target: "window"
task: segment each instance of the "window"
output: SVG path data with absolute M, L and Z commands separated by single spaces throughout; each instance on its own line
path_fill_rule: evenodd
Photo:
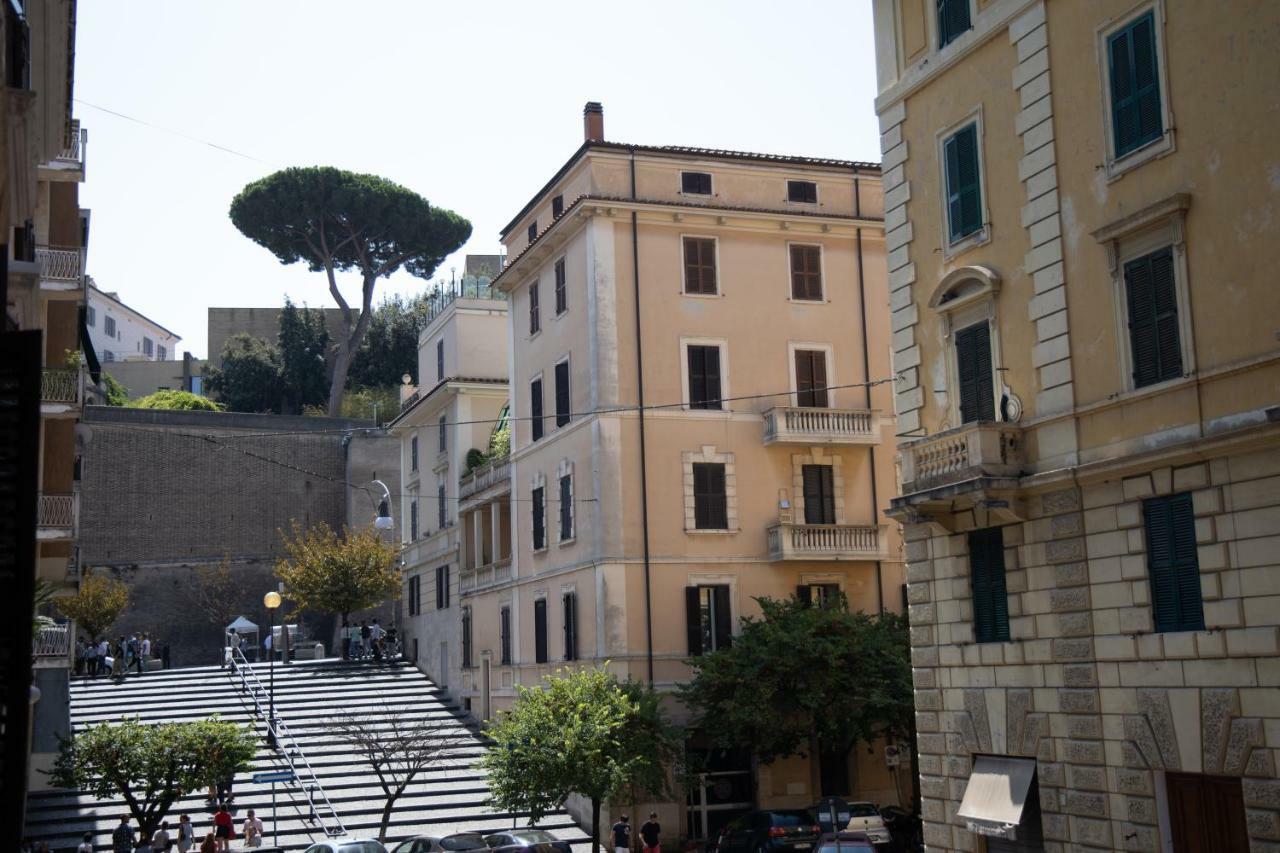
M 571 418 L 570 407 L 570 387 L 569 362 L 565 360 L 555 364 L 555 389 L 556 423 L 557 427 L 562 427 L 568 424 Z
M 950 43 L 972 27 L 969 6 L 971 0 L 937 0 L 938 16 L 939 49 L 945 47 Z
M 444 348 L 444 341 L 442 339 L 437 342 L 436 352 L 437 362 L 437 380 L 441 382 L 444 378 L 445 367 Z
M 530 384 L 530 403 L 531 433 L 532 441 L 540 440 L 543 436 L 544 432 L 543 405 L 543 384 L 541 378 L 533 380 Z
M 1174 631 L 1205 630 L 1192 498 L 1188 492 L 1164 497 L 1145 500 L 1143 506 L 1148 566 L 1154 615 L 1155 630 L 1159 632 Z
M 798 300 L 818 301 L 822 300 L 821 255 L 820 246 L 792 245 L 790 249 L 791 275 L 791 294 L 793 299 Z
M 167 351 L 166 347 L 162 345 L 157 345 L 157 360 L 162 361 L 167 360 Z
M 794 354 L 795 364 L 796 402 L 797 406 L 811 408 L 828 408 L 828 400 L 826 360 L 827 353 L 822 350 L 796 350 Z
M 819 583 L 815 584 L 803 584 L 796 587 L 796 598 L 806 605 L 816 605 L 822 608 L 844 608 L 843 596 L 838 583 Z
M 972 609 L 974 624 L 974 638 L 977 643 L 996 642 L 1006 642 L 1010 639 L 1007 595 L 1006 591 L 1003 534 L 1002 528 L 988 528 L 971 531 L 968 536 L 971 575 Z
M 553 219 L 557 219 L 562 215 L 564 208 L 564 202 L 563 195 L 558 195 L 552 198 L 552 211 Z
M 817 204 L 817 186 L 815 182 L 799 180 L 787 180 L 787 201 L 795 203 Z
M 106 336 L 112 338 L 116 337 L 116 322 L 114 318 L 110 316 L 106 316 L 104 319 L 104 324 L 103 329 Z
M 1156 30 L 1153 12 L 1149 10 L 1107 38 L 1109 73 L 1112 142 L 1115 157 L 1121 157 L 1163 137 L 1164 127 L 1156 43 Z
M 503 606 L 500 610 L 500 665 L 508 665 L 511 663 L 511 613 L 509 606 Z
M 824 464 L 809 464 L 802 466 L 803 493 L 805 506 L 804 511 L 806 524 L 836 524 L 833 466 Z
M 716 240 L 709 238 L 683 237 L 685 284 L 685 294 L 716 295 L 718 291 L 716 263 Z
M 115 355 L 113 351 L 109 350 L 104 350 L 102 354 L 102 360 L 105 362 L 115 362 Z
M 529 320 L 529 332 L 531 336 L 537 334 L 540 330 L 540 314 L 539 283 L 535 281 L 530 285 L 529 294 L 529 307 L 530 311 Z
M 16 89 L 27 89 L 30 85 L 31 53 L 29 24 L 22 12 L 23 5 L 9 3 L 4 6 L 4 29 L 6 37 L 5 47 L 4 86 Z
M 473 666 L 472 657 L 472 615 L 471 608 L 467 607 L 462 610 L 461 628 L 462 632 L 462 667 L 467 670 Z
M 94 306 L 86 306 L 86 322 L 89 327 L 94 327 L 96 323 L 96 310 Z
M 688 648 L 690 655 L 695 656 L 727 648 L 731 645 L 730 587 L 726 585 L 686 586 L 686 609 Z
M 155 351 L 154 349 L 155 345 L 152 339 L 144 336 L 142 340 L 142 350 L 145 356 L 153 356 Z
M 716 410 L 721 409 L 721 380 L 720 347 L 715 345 L 687 345 L 689 409 Z
M 416 575 L 408 579 L 408 591 L 407 595 L 409 615 L 417 615 L 421 612 L 420 591 L 420 576 Z
M 532 527 L 533 547 L 535 551 L 546 549 L 545 513 L 545 489 L 541 486 L 533 489 L 531 502 L 532 510 Z
M 546 663 L 548 659 L 547 613 L 546 599 L 535 599 L 534 604 L 535 654 L 535 663 Z
M 537 221 L 535 220 L 530 223 L 527 232 L 528 242 L 533 243 L 538 235 Z
M 447 609 L 450 605 L 450 573 L 448 564 L 436 568 L 436 605 L 437 609 Z
M 980 167 L 977 122 L 965 126 L 946 139 L 943 144 L 947 201 L 947 214 L 949 241 L 954 243 L 983 228 L 982 195 L 980 181 Z
M 693 463 L 695 529 L 728 530 L 727 499 L 725 472 L 725 465 L 721 463 Z
M 554 286 L 555 312 L 557 316 L 563 314 L 567 309 L 566 276 L 565 258 L 561 258 L 554 263 Z
M 565 592 L 562 596 L 564 651 L 564 660 L 573 661 L 578 659 L 577 627 L 576 595 L 574 592 Z
M 416 541 L 419 537 L 419 525 L 418 502 L 417 497 L 411 499 L 410 504 L 410 541 Z
M 1127 299 L 1128 321 L 1135 387 L 1140 387 L 1183 376 L 1183 372 L 1172 247 L 1166 247 L 1158 251 L 1126 262 L 1123 271 Z
M 445 485 L 442 483 L 438 485 L 437 495 L 438 497 L 438 528 L 442 530 L 448 527 L 445 489 Z
M 955 339 L 960 416 L 961 424 L 979 421 L 991 421 L 995 419 L 992 379 L 992 360 L 989 323 L 984 322 L 956 331 Z
M 559 477 L 559 538 L 561 542 L 572 540 L 574 536 L 574 522 L 572 488 L 572 478 L 570 474 Z
M 447 452 L 447 415 L 441 415 L 438 421 L 438 453 L 443 454 Z
M 709 173 L 697 172 L 681 172 L 681 192 L 685 194 L 712 195 L 712 177 Z
M 411 437 L 410 446 L 410 468 L 411 472 L 417 472 L 419 469 L 418 446 L 418 436 L 415 435 Z

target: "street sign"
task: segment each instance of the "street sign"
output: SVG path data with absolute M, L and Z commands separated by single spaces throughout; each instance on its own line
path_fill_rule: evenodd
M 291 770 L 283 770 L 279 771 L 262 772 L 253 774 L 252 779 L 253 783 L 258 784 L 290 782 L 295 780 L 295 773 Z

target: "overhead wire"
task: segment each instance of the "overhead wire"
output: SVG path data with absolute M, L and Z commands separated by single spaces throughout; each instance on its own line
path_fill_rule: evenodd
M 217 143 L 176 130 L 149 122 L 121 112 L 92 103 L 79 98 L 73 98 L 75 102 L 82 105 L 158 131 L 171 134 L 209 147 L 222 152 L 270 166 L 275 166 L 276 164 Z

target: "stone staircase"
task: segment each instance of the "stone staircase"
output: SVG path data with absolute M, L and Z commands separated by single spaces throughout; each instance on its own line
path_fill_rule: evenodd
M 486 804 L 488 782 L 476 762 L 487 746 L 454 703 L 416 668 L 406 663 L 380 664 L 328 660 L 275 666 L 275 714 L 287 723 L 350 838 L 376 837 L 385 798 L 371 769 L 328 732 L 326 722 L 341 712 L 367 713 L 373 724 L 383 706 L 406 708 L 426 719 L 441 721 L 452 744 L 444 760 L 416 781 L 394 807 L 387 845 L 407 837 L 525 826 L 525 816 L 493 811 Z M 136 715 L 145 723 L 196 720 L 217 712 L 225 720 L 251 725 L 263 740 L 254 762 L 254 773 L 287 768 L 280 756 L 265 746 L 266 726 L 253 715 L 253 704 L 226 670 L 215 667 L 198 667 L 151 673 L 116 684 L 105 678 L 71 681 L 71 716 L 73 731 L 90 724 Z M 96 850 L 110 850 L 110 834 L 127 809 L 121 800 L 101 800 L 75 792 L 54 789 L 29 795 L 26 829 L 31 842 L 48 842 L 53 853 L 72 852 L 85 832 L 93 832 Z M 320 824 L 311 819 L 305 796 L 288 784 L 276 785 L 276 819 L 272 821 L 272 786 L 253 784 L 247 772 L 236 777 L 234 816 L 238 825 L 249 807 L 266 823 L 267 843 L 274 843 L 277 829 L 279 846 L 297 850 L 327 837 Z M 201 791 L 177 801 L 167 816 L 172 830 L 180 813 L 189 814 L 200 837 L 211 828 L 211 815 Z M 545 817 L 538 826 L 586 850 L 590 841 L 564 812 Z M 253 667 L 264 684 L 267 680 L 267 665 Z

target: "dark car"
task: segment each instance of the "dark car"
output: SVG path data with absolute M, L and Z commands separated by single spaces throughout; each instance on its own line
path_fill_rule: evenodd
M 505 831 L 484 835 L 484 841 L 490 850 L 502 853 L 571 853 L 570 845 L 544 830 L 530 828 Z
M 816 818 L 806 810 L 761 810 L 750 812 L 732 821 L 723 828 L 716 845 L 717 853 L 793 853 L 797 851 L 812 851 L 821 834 L 821 828 Z
M 858 831 L 843 831 L 836 833 L 825 834 L 821 837 L 816 853 L 877 853 L 877 846 L 866 832 Z
M 392 849 L 392 853 L 478 853 L 489 849 L 484 837 L 478 833 L 458 833 L 442 837 L 432 836 L 420 836 L 405 840 Z

